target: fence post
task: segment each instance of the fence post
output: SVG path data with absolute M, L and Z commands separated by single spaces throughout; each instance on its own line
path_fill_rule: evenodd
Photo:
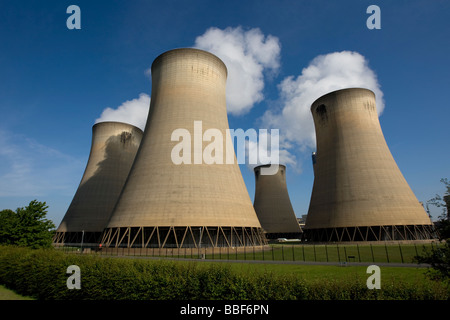
M 389 257 L 387 248 L 387 244 L 385 242 L 385 248 L 387 260 L 388 264 L 389 262 Z
M 313 244 L 314 254 L 314 261 L 316 262 L 317 261 L 316 257 L 316 253 L 315 244 Z
M 305 256 L 304 247 L 306 246 L 302 245 L 303 261 L 307 261 L 305 260 Z
M 294 245 L 292 245 L 292 251 L 293 261 L 295 261 L 295 256 L 294 249 Z
M 360 253 L 359 246 L 357 243 L 357 245 L 358 257 L 360 263 L 361 261 Z
M 372 257 L 373 262 L 375 262 L 374 257 L 373 248 L 371 243 L 370 245 Z
M 284 261 L 284 245 L 280 246 L 282 247 L 282 261 Z
M 340 261 L 340 253 L 338 244 L 335 246 L 337 246 L 338 260 L 339 263 Z
M 272 247 L 272 261 L 274 261 L 274 248 L 272 245 L 271 249 Z
M 329 262 L 328 254 L 327 245 L 325 244 L 326 257 L 326 261 Z
M 348 262 L 348 258 L 346 250 L 346 248 L 344 245 L 344 249 L 345 261 Z
M 399 247 L 401 258 L 401 262 L 404 263 L 402 252 L 401 246 L 399 242 Z

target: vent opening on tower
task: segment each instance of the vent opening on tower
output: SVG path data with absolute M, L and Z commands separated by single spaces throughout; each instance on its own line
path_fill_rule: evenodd
M 316 109 L 316 113 L 321 117 L 321 120 L 327 120 L 327 113 L 326 106 L 323 104 L 319 105 Z
M 132 134 L 130 132 L 124 131 L 123 131 L 120 136 L 120 142 L 124 144 L 125 144 L 131 140 Z

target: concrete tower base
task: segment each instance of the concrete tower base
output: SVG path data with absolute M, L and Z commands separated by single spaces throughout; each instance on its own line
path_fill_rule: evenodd
M 82 243 L 94 243 L 99 244 L 102 238 L 102 232 L 84 232 L 81 231 L 77 232 L 57 232 L 53 240 L 53 244 L 64 245 L 70 245 L 74 244 L 78 245 Z
M 260 228 L 248 227 L 222 227 L 200 226 L 172 227 L 174 226 L 157 226 L 155 227 L 127 227 L 109 228 L 104 232 L 101 243 L 103 247 L 114 248 L 124 247 L 135 248 L 177 248 L 222 247 L 233 247 L 262 246 L 267 244 L 266 239 Z
M 305 237 L 309 241 L 318 242 L 363 241 L 394 241 L 417 240 L 427 240 L 436 239 L 437 237 L 436 233 L 432 225 L 386 225 L 382 226 L 369 226 L 347 227 L 326 228 L 318 229 L 304 229 Z

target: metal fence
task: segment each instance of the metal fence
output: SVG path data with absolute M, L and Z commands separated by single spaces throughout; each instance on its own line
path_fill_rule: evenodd
M 129 248 L 125 247 L 111 248 L 102 248 L 95 244 L 67 244 L 56 248 L 65 252 L 72 253 L 94 254 L 105 256 L 143 256 L 167 258 L 220 260 L 231 260 L 286 261 L 321 262 L 351 262 L 396 263 L 412 263 L 415 256 L 423 254 L 424 250 L 430 250 L 438 245 L 437 243 L 408 244 L 402 243 L 378 243 L 376 244 L 273 244 L 262 247 L 230 247 L 222 248 L 216 247 L 200 248 Z

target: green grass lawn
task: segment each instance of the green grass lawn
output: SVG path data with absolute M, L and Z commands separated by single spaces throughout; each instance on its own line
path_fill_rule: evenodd
M 288 274 L 305 279 L 307 281 L 316 281 L 343 280 L 353 278 L 361 279 L 365 281 L 371 275 L 367 273 L 367 266 L 337 266 L 315 265 L 301 265 L 279 264 L 237 264 L 229 263 L 232 269 L 243 273 L 266 272 L 270 272 L 276 274 Z M 384 267 L 380 267 L 381 273 L 381 280 L 412 282 L 432 282 L 426 276 L 427 268 L 399 267 Z
M 365 283 L 367 279 L 371 274 L 367 274 L 367 266 L 353 266 L 349 265 L 343 266 L 318 265 L 288 264 L 241 263 L 225 262 L 198 262 L 177 260 L 175 263 L 187 264 L 194 263 L 200 268 L 204 267 L 207 268 L 212 265 L 217 264 L 229 266 L 234 272 L 252 275 L 250 274 L 264 273 L 278 275 L 289 275 L 301 278 L 308 282 L 328 282 L 334 280 L 357 280 Z M 386 284 L 405 283 L 414 283 L 418 285 L 429 284 L 435 283 L 426 276 L 428 268 L 410 267 L 392 267 L 380 266 L 381 278 L 381 282 Z
M 154 252 L 154 248 L 144 248 L 143 255 L 167 257 L 190 258 L 198 258 L 204 253 L 206 259 L 233 260 L 288 261 L 325 262 L 353 262 L 376 263 L 414 263 L 413 258 L 417 255 L 421 255 L 425 249 L 430 250 L 432 246 L 436 246 L 436 244 L 355 244 L 312 244 L 295 243 L 291 244 L 272 244 L 268 246 L 263 250 L 255 249 L 251 247 L 231 248 L 220 248 L 211 249 L 210 247 L 205 255 L 205 248 L 200 248 L 192 249 L 188 248 L 172 251 L 172 248 L 161 249 Z M 101 252 L 98 254 L 113 255 L 128 255 L 127 249 L 119 250 L 115 253 L 109 252 Z M 136 254 L 141 255 L 140 250 Z M 66 247 L 63 251 L 67 251 Z
M 328 262 L 346 262 L 399 263 L 412 263 L 415 255 L 421 254 L 425 248 L 430 248 L 431 244 L 421 245 L 408 244 L 394 245 L 386 245 L 382 244 L 370 245 L 354 245 L 350 244 L 346 245 L 335 245 L 331 244 L 327 245 L 278 245 L 276 244 L 263 251 L 254 251 L 250 248 L 244 253 L 241 252 L 237 253 L 232 249 L 222 253 L 206 254 L 207 259 L 247 260 L 257 260 L 272 261 L 276 260 L 280 261 L 305 261 Z
M 17 294 L 13 291 L 8 289 L 1 285 L 0 286 L 0 300 L 33 300 L 33 299 L 29 297 L 25 297 Z

